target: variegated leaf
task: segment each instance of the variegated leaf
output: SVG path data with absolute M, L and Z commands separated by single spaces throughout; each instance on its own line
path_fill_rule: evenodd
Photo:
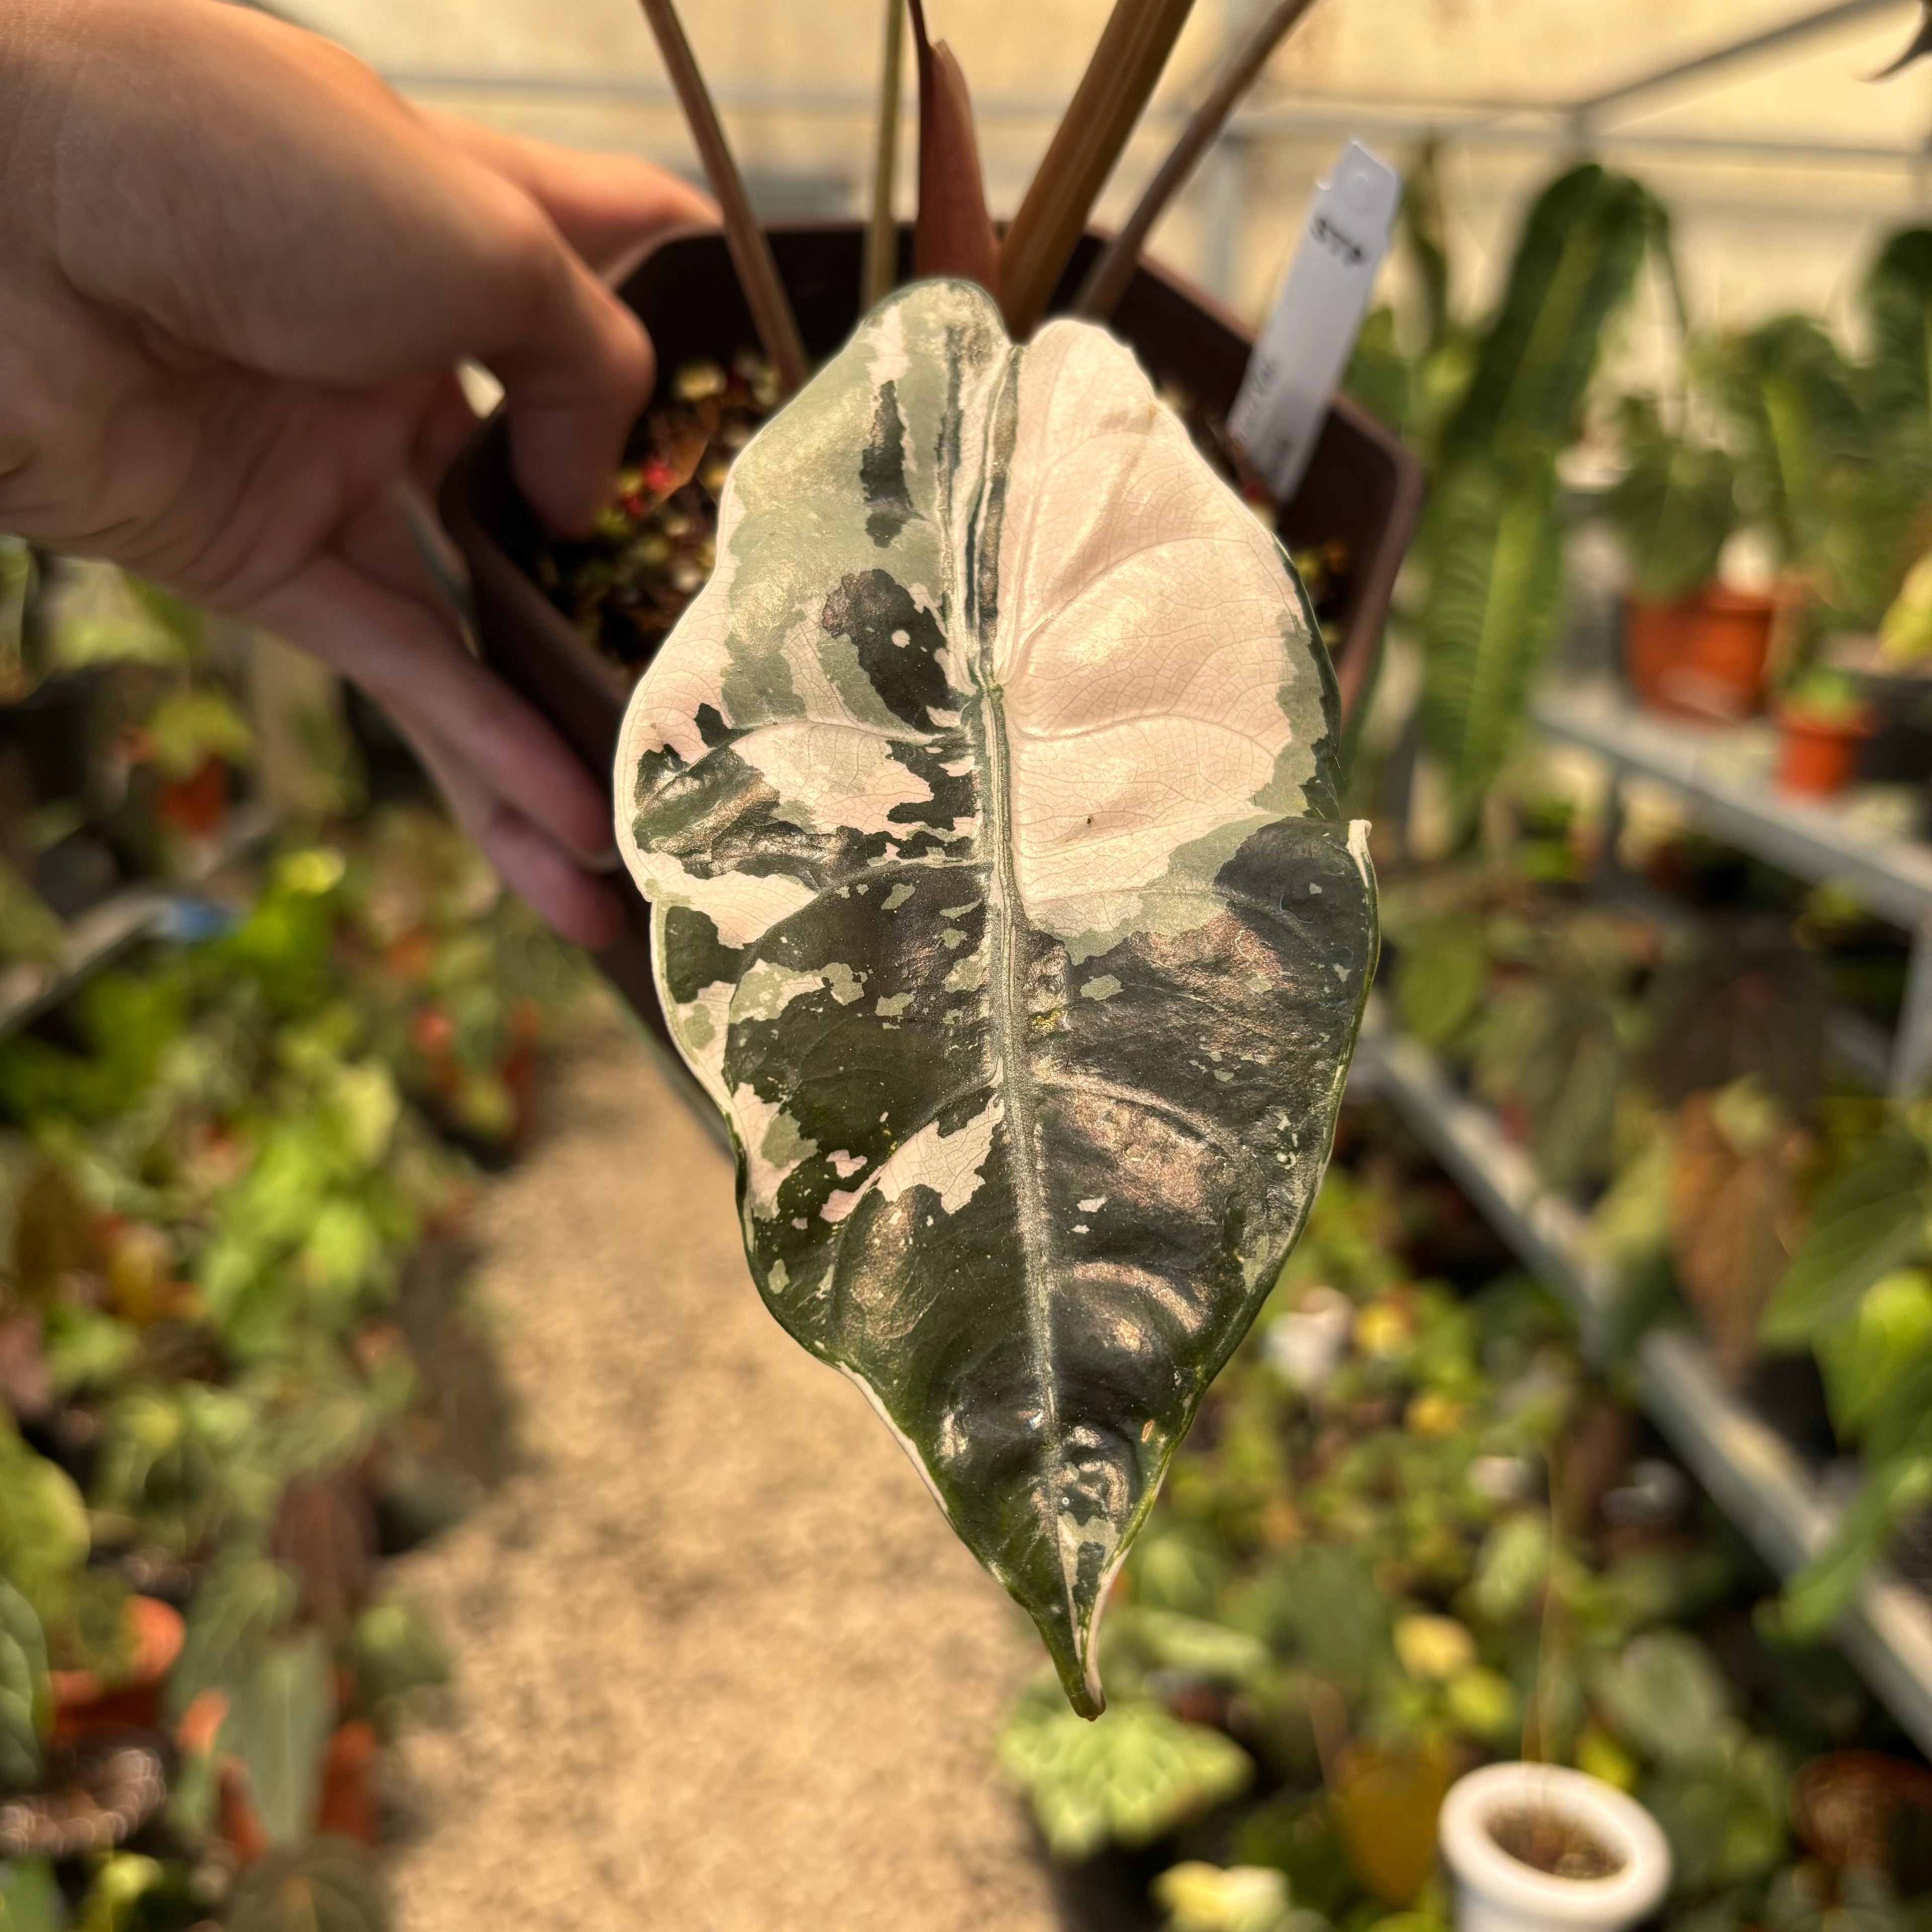
M 722 503 L 716 571 L 635 692 L 619 753 L 620 837 L 653 914 L 658 981 L 675 1036 L 736 1137 L 743 1232 L 753 1273 L 772 1312 L 808 1349 L 855 1378 L 909 1451 L 958 1533 L 1036 1620 L 1076 1708 L 1101 1708 L 1093 1635 L 1104 1593 L 1210 1381 L 1244 1334 L 1294 1239 L 1322 1171 L 1377 943 L 1364 827 L 1336 820 L 1333 682 L 1304 598 L 1276 542 L 1206 466 L 1123 346 L 1090 325 L 1057 322 L 1016 348 L 984 292 L 961 281 L 924 281 L 891 298 L 737 460 Z

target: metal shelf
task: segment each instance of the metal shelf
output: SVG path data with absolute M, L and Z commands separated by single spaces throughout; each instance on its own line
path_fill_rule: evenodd
M 49 964 L 23 962 L 0 970 L 0 1039 L 20 1030 L 70 997 L 88 979 L 140 940 L 159 933 L 178 895 L 158 887 L 142 884 L 116 893 L 69 923 L 60 959 Z M 200 884 L 262 842 L 272 831 L 277 817 L 270 806 L 251 800 L 236 807 L 221 834 L 199 854 L 190 869 L 189 884 Z
M 1702 1345 L 1686 1330 L 1653 1330 L 1638 1345 L 1639 1394 L 1646 1409 L 1720 1507 L 1776 1571 L 1788 1575 L 1826 1546 L 1838 1514 L 1796 1454 L 1773 1428 L 1737 1402 L 1718 1378 Z M 1932 1602 L 1882 1565 L 1874 1565 L 1834 1634 L 1841 1648 L 1919 1747 L 1932 1754 Z
M 1772 741 L 1763 726 L 1714 730 L 1682 724 L 1642 710 L 1609 686 L 1587 686 L 1545 692 L 1532 706 L 1534 722 L 1544 732 L 1594 752 L 1622 772 L 1665 784 L 1679 793 L 1707 831 L 1808 881 L 1833 881 L 1850 888 L 1871 911 L 1908 929 L 1916 929 L 1932 910 L 1932 846 L 1881 830 L 1852 804 L 1796 799 L 1778 792 L 1768 780 Z
M 1362 1031 L 1354 1073 L 1373 1091 L 1388 1099 L 1531 1270 L 1560 1295 L 1578 1322 L 1586 1352 L 1594 1355 L 1602 1347 L 1615 1285 L 1609 1274 L 1584 1251 L 1582 1217 L 1571 1203 L 1544 1187 L 1526 1152 L 1505 1138 L 1492 1111 L 1456 1090 L 1429 1048 L 1396 1028 L 1376 997 Z
M 1596 754 L 1610 766 L 1613 784 L 1630 776 L 1648 780 L 1675 790 L 1705 831 L 1797 878 L 1814 883 L 1831 882 L 1849 890 L 1872 913 L 1910 933 L 1914 946 L 1898 1036 L 1890 1053 L 1889 1082 L 1894 1093 L 1913 1091 L 1932 1071 L 1932 844 L 1904 836 L 1863 796 L 1814 801 L 1783 794 L 1769 781 L 1774 741 L 1768 727 L 1760 724 L 1714 730 L 1681 723 L 1642 710 L 1610 684 L 1593 684 L 1546 691 L 1532 705 L 1533 721 L 1544 733 Z
M 1429 1050 L 1394 1028 L 1374 1002 L 1356 1060 L 1355 1078 L 1394 1106 L 1460 1184 L 1528 1268 L 1557 1292 L 1576 1315 L 1587 1353 L 1604 1346 L 1616 1287 L 1608 1271 L 1587 1252 L 1582 1216 L 1573 1204 L 1542 1186 L 1523 1151 L 1508 1141 L 1491 1111 L 1458 1092 Z M 1719 1378 L 1704 1344 L 1686 1329 L 1653 1329 L 1636 1346 L 1637 1394 L 1645 1408 L 1720 1508 L 1777 1574 L 1789 1575 L 1826 1544 L 1838 1514 L 1799 1456 L 1774 1429 L 1742 1405 Z M 1919 1746 L 1932 1753 L 1932 1603 L 1882 1567 L 1875 1565 L 1834 1634 L 1845 1653 Z

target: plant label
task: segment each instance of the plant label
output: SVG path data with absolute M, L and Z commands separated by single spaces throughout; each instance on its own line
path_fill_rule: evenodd
M 1306 228 L 1271 315 L 1257 344 L 1228 418 L 1229 429 L 1280 502 L 1289 500 L 1300 482 L 1354 344 L 1401 200 L 1400 175 L 1359 142 L 1349 142 L 1328 182 L 1318 184 Z

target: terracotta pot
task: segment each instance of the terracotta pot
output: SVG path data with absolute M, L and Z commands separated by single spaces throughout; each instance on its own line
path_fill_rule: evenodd
M 130 1598 L 127 1611 L 131 1657 L 128 1675 L 112 1684 L 88 1669 L 52 1672 L 55 1736 L 69 1740 L 106 1728 L 152 1729 L 157 1722 L 161 1685 L 182 1648 L 184 1628 L 180 1612 L 158 1599 L 136 1595 Z
M 365 1720 L 355 1720 L 340 1726 L 330 1738 L 324 1764 L 317 1827 L 320 1833 L 336 1834 L 372 1847 L 380 1841 L 377 1816 L 377 1775 L 380 1763 L 380 1747 L 374 1726 Z
M 1856 770 L 1860 747 L 1870 730 L 1869 723 L 1860 715 L 1850 718 L 1826 717 L 1795 708 L 1779 713 L 1780 740 L 1777 781 L 1780 790 L 1804 796 L 1830 796 L 1845 788 Z
M 532 573 L 545 539 L 511 478 L 507 427 L 500 416 L 487 425 L 450 473 L 440 500 L 444 520 L 469 565 L 477 630 L 484 659 L 551 722 L 603 784 L 611 773 L 628 682 L 584 642 L 539 587 Z M 1426 487 L 1420 465 L 1394 436 L 1346 397 L 1336 398 L 1295 499 L 1280 510 L 1276 530 L 1292 549 L 1335 546 L 1352 560 L 1335 657 L 1345 710 L 1366 688 L 1400 565 L 1413 535 Z M 700 358 L 724 362 L 756 337 L 720 230 L 686 230 L 661 238 L 620 292 L 650 329 L 662 370 Z M 1143 262 L 1118 308 L 1111 326 L 1132 346 L 1156 383 L 1182 389 L 1210 416 L 1224 416 L 1238 391 L 1253 344 L 1251 333 L 1210 298 L 1151 264 Z M 776 225 L 769 231 L 776 265 L 791 296 L 808 355 L 815 361 L 836 352 L 859 320 L 862 223 Z M 650 963 L 646 908 L 622 879 L 632 920 L 627 936 L 597 958 L 599 968 L 663 1044 L 670 1046 Z M 1105 238 L 1090 233 L 1078 244 L 1048 309 L 1064 309 Z M 900 274 L 910 275 L 910 227 L 901 230 Z
M 188 778 L 164 783 L 157 797 L 157 812 L 164 823 L 191 838 L 206 841 L 219 830 L 226 816 L 231 795 L 231 775 L 228 766 L 218 758 L 210 757 Z
M 263 1858 L 272 1848 L 272 1842 L 254 1804 L 244 1772 L 238 1760 L 229 1758 L 220 1765 L 218 1774 L 218 1830 L 234 1852 L 238 1864 L 244 1868 Z
M 1708 723 L 1736 723 L 1762 709 L 1767 662 L 1778 604 L 1774 598 L 1732 591 L 1714 584 L 1676 603 L 1659 604 L 1627 596 L 1624 605 L 1625 668 L 1632 692 L 1646 708 Z

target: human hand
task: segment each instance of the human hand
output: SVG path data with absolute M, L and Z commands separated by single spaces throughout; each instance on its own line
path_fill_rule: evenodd
M 104 556 L 209 608 L 260 623 L 330 662 L 392 712 L 500 873 L 566 935 L 594 946 L 616 938 L 623 914 L 614 888 L 594 873 L 612 847 L 608 798 L 550 728 L 465 650 L 408 525 L 409 493 L 430 494 L 476 422 L 454 372 L 472 358 L 505 385 L 517 478 L 533 506 L 559 535 L 584 534 L 596 519 L 655 373 L 646 335 L 598 277 L 664 227 L 714 218 L 704 196 L 648 165 L 512 140 L 410 106 L 352 57 L 318 38 L 217 0 L 0 0 L 0 526 L 58 551 Z

